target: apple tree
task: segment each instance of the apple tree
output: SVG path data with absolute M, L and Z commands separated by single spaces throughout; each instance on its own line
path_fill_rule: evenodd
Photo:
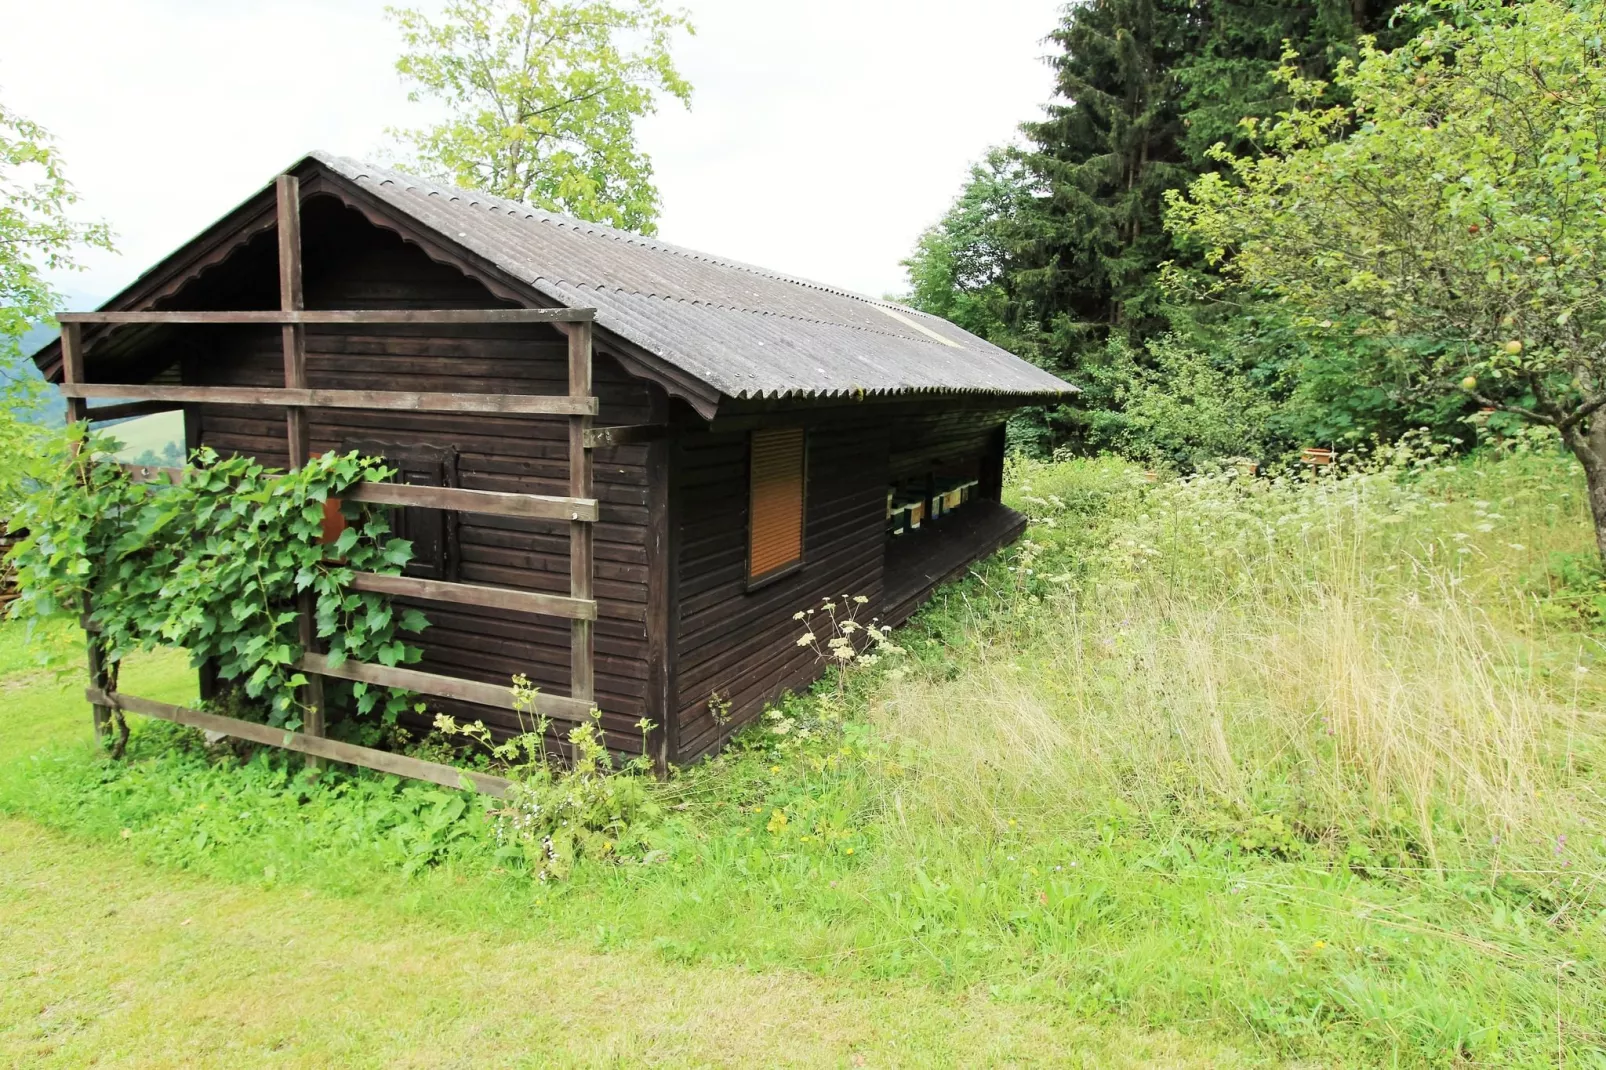
M 1463 391 L 1485 405 L 1555 429 L 1584 468 L 1600 551 L 1606 559 L 1606 328 L 1606 6 L 1596 2 L 1462 0 L 1430 3 L 1411 12 L 1427 28 L 1392 53 L 1364 41 L 1359 61 L 1341 64 L 1334 78 L 1353 100 L 1347 107 L 1328 102 L 1325 83 L 1301 78 L 1291 65 L 1280 72 L 1297 105 L 1271 122 L 1244 121 L 1260 151 L 1238 156 L 1217 145 L 1224 172 L 1206 175 L 1169 197 L 1167 224 L 1180 237 L 1201 243 L 1224 285 L 1265 295 L 1326 326 L 1399 341 L 1397 373 L 1428 389 Z

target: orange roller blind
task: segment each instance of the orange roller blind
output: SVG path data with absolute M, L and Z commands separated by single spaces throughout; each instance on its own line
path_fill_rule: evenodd
M 804 508 L 804 431 L 799 428 L 754 431 L 751 436 L 751 480 L 749 578 L 759 578 L 799 561 L 802 555 Z

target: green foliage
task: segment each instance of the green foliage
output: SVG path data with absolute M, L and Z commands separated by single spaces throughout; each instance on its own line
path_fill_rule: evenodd
M 1033 180 L 1014 150 L 994 147 L 973 167 L 959 195 L 939 222 L 923 232 L 910 256 L 902 262 L 912 286 L 906 302 L 921 310 L 947 319 L 975 334 L 1025 357 L 1032 353 L 1032 340 L 1012 334 L 1013 324 L 1023 319 L 1010 307 L 1011 297 L 1006 285 L 1010 262 L 1013 227 L 1035 194 Z
M 1249 4 L 1236 0 L 1208 0 L 1199 11 L 1196 41 L 1175 70 L 1185 131 L 1182 147 L 1185 156 L 1198 170 L 1213 169 L 1211 151 L 1218 142 L 1240 151 L 1250 145 L 1241 122 L 1246 118 L 1268 119 L 1290 106 L 1293 99 L 1276 75 L 1291 48 L 1295 65 L 1314 78 L 1334 70 L 1340 61 L 1357 55 L 1357 34 L 1373 33 L 1386 43 L 1404 38 L 1410 12 L 1400 10 L 1395 0 L 1372 3 L 1353 3 L 1348 0 L 1278 0 Z
M 921 238 L 907 264 L 914 303 L 1075 382 L 1084 390 L 1075 401 L 1048 411 L 1020 413 L 1011 424 L 1011 443 L 1044 455 L 1063 445 L 1088 453 L 1111 448 L 1142 450 L 1145 457 L 1179 454 L 1178 443 L 1145 438 L 1153 413 L 1123 414 L 1126 402 L 1163 393 L 1165 372 L 1149 347 L 1168 332 L 1183 336 L 1230 389 L 1275 403 L 1253 445 L 1275 454 L 1313 443 L 1389 439 L 1426 421 L 1439 430 L 1462 414 L 1426 412 L 1423 404 L 1398 398 L 1398 384 L 1342 381 L 1312 350 L 1331 348 L 1285 328 L 1277 308 L 1244 309 L 1201 331 L 1201 315 L 1160 284 L 1163 262 L 1194 263 L 1196 248 L 1177 249 L 1163 226 L 1164 196 L 1221 165 L 1208 151 L 1217 141 L 1239 150 L 1248 145 L 1240 119 L 1272 116 L 1293 102 L 1288 86 L 1275 76 L 1287 47 L 1299 68 L 1319 77 L 1355 51 L 1359 31 L 1386 29 L 1395 4 L 1356 5 L 1334 0 L 1290 0 L 1248 5 L 1225 0 L 1198 5 L 1166 0 L 1105 0 L 1069 6 L 1055 34 L 1056 95 L 1042 120 L 1023 124 L 1029 147 L 994 151 L 972 173 L 947 215 Z M 1116 377 L 1117 367 L 1147 381 L 1129 388 Z M 1371 364 L 1373 355 L 1360 353 L 1352 363 Z
M 499 742 L 481 721 L 461 725 L 448 715 L 436 714 L 434 726 L 442 739 L 467 741 L 513 782 L 503 808 L 495 812 L 497 857 L 510 864 L 520 864 L 542 881 L 567 878 L 582 858 L 614 865 L 644 862 L 650 852 L 645 837 L 661 812 L 648 786 L 654 765 L 648 755 L 648 736 L 655 726 L 644 718 L 637 723 L 642 745 L 638 755 L 620 764 L 615 761 L 600 727 L 601 713 L 593 709 L 592 718 L 575 724 L 566 735 L 569 764 L 557 766 L 548 748 L 548 721 L 533 714 L 538 692 L 522 674 L 513 679 L 514 711 L 527 729 Z
M 348 590 L 355 570 L 398 574 L 412 556 L 409 543 L 391 538 L 383 511 L 343 502 L 349 525 L 333 544 L 321 545 L 324 502 L 359 481 L 381 481 L 390 474 L 379 462 L 352 454 L 324 454 L 291 474 L 273 470 L 245 457 L 224 458 L 202 449 L 179 486 L 135 483 L 122 468 L 95 460 L 115 450 L 114 440 L 76 425 L 55 437 L 34 473 L 38 483 L 16 510 L 15 523 L 31 532 L 11 554 L 22 593 L 12 614 L 36 619 L 75 613 L 89 600 L 91 619 L 112 669 L 132 653 L 169 645 L 185 648 L 196 664 L 215 660 L 218 675 L 265 705 L 269 722 L 295 728 L 301 720 L 295 689 L 306 682 L 296 667 L 303 653 L 295 628 L 297 592 L 313 594 L 317 631 L 335 665 L 350 657 L 395 666 L 421 656 L 397 636 L 425 628 L 424 617 L 412 609 L 399 614 L 380 596 Z M 359 684 L 352 688 L 358 715 L 381 709 L 388 723 L 405 707 L 405 694 Z
M 448 120 L 427 128 L 395 131 L 412 149 L 419 164 L 460 184 L 514 200 L 647 234 L 653 233 L 660 206 L 649 157 L 636 146 L 636 121 L 655 110 L 660 93 L 689 105 L 691 88 L 673 64 L 669 46 L 679 30 L 693 31 L 685 13 L 668 10 L 657 0 L 454 0 L 435 22 L 420 8 L 386 8 L 401 30 L 406 48 L 396 67 L 410 87 L 410 100 L 438 100 L 452 113 Z
M 409 875 L 467 859 L 482 858 L 489 831 L 488 799 L 398 778 L 319 773 L 309 769 L 300 756 L 272 748 L 253 749 L 228 743 L 208 746 L 197 731 L 150 720 L 133 730 L 124 762 L 98 764 L 91 771 L 56 762 L 43 766 L 40 803 L 50 809 L 56 822 L 99 826 L 144 860 L 183 869 L 207 868 L 209 862 L 233 854 L 245 865 L 243 875 L 270 883 L 297 879 L 326 858 L 343 855 L 345 863 Z
M 1119 338 L 1109 341 L 1104 360 L 1084 365 L 1084 382 L 1109 400 L 1109 408 L 1092 411 L 1087 415 L 1089 439 L 1122 455 L 1148 463 L 1191 468 L 1213 459 L 1235 456 L 1258 460 L 1268 455 L 1277 406 L 1269 391 L 1255 388 L 1251 370 L 1192 347 L 1175 335 L 1163 335 L 1149 342 L 1140 353 Z
M 617 767 L 596 721 L 583 721 L 566 734 L 571 764 L 562 770 L 547 762 L 527 767 L 515 781 L 504 808 L 495 815 L 500 858 L 516 858 L 540 880 L 568 878 L 582 858 L 605 864 L 638 864 L 649 860 L 651 849 L 647 835 L 662 813 L 651 789 L 651 759 L 640 755 Z
M 1475 4 L 1428 7 L 1451 15 L 1391 54 L 1365 40 L 1359 64 L 1340 64 L 1335 81 L 1354 104 L 1331 103 L 1326 82 L 1304 78 L 1290 65 L 1278 73 L 1299 105 L 1269 124 L 1246 123 L 1264 150 L 1252 155 L 1214 153 L 1232 174 L 1209 173 L 1169 201 L 1168 225 L 1202 247 L 1226 284 L 1273 296 L 1304 316 L 1306 324 L 1387 342 L 1397 378 L 1439 396 L 1461 391 L 1478 402 L 1559 429 L 1597 492 L 1597 528 L 1606 549 L 1606 424 L 1591 418 L 1606 401 L 1606 307 L 1597 284 L 1606 254 L 1606 169 L 1601 163 L 1606 122 L 1606 11 L 1599 6 L 1539 0 L 1519 5 Z
M 36 322 L 46 319 L 55 311 L 57 296 L 45 277 L 46 272 L 76 269 L 74 251 L 80 247 L 111 249 L 111 233 L 105 225 L 74 222 L 70 213 L 78 197 L 67 178 L 63 160 L 44 128 L 0 104 L 0 370 L 18 357 L 17 342 Z
M 1098 345 L 1110 331 L 1137 336 L 1160 325 L 1151 278 L 1153 266 L 1169 255 L 1170 241 L 1160 221 L 1163 192 L 1186 184 L 1195 175 L 1180 151 L 1184 130 L 1175 70 L 1192 48 L 1192 6 L 1179 0 L 1102 0 L 1068 7 L 1063 23 L 1049 37 L 1062 51 L 1050 60 L 1056 76 L 1055 97 L 1043 119 L 1021 125 L 1032 146 L 1024 153 L 1024 166 L 1045 195 L 1034 199 L 1017 218 L 1012 287 L 1030 306 L 1062 356 L 1084 344 Z

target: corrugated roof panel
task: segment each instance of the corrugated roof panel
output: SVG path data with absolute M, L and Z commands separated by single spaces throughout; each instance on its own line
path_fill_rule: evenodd
M 732 398 L 921 392 L 972 392 L 1017 395 L 1062 395 L 1075 387 L 938 317 L 850 292 L 502 200 L 483 193 L 440 186 L 406 174 L 316 152 L 312 158 L 401 211 L 562 304 L 597 308 L 597 323 Z

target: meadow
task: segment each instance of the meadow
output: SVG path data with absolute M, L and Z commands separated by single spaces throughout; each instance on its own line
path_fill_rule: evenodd
M 1025 539 L 947 588 L 894 641 L 901 650 L 785 702 L 735 739 L 725 755 L 654 784 L 630 850 L 543 882 L 506 843 L 489 802 L 459 793 L 217 747 L 164 723 L 136 722 L 127 760 L 112 764 L 91 745 L 70 627 L 29 638 L 14 624 L 0 628 L 0 949 L 0 1059 L 20 1065 L 361 1064 L 1249 1065 L 1606 1066 L 1606 803 L 1600 787 L 1605 596 L 1577 466 L 1542 440 L 1520 437 L 1459 460 L 1408 444 L 1338 470 L 1248 479 L 1234 469 L 1174 479 L 1113 459 L 1013 463 L 1008 498 L 1033 519 Z M 193 698 L 183 656 L 166 652 L 126 668 L 126 689 L 175 702 Z

